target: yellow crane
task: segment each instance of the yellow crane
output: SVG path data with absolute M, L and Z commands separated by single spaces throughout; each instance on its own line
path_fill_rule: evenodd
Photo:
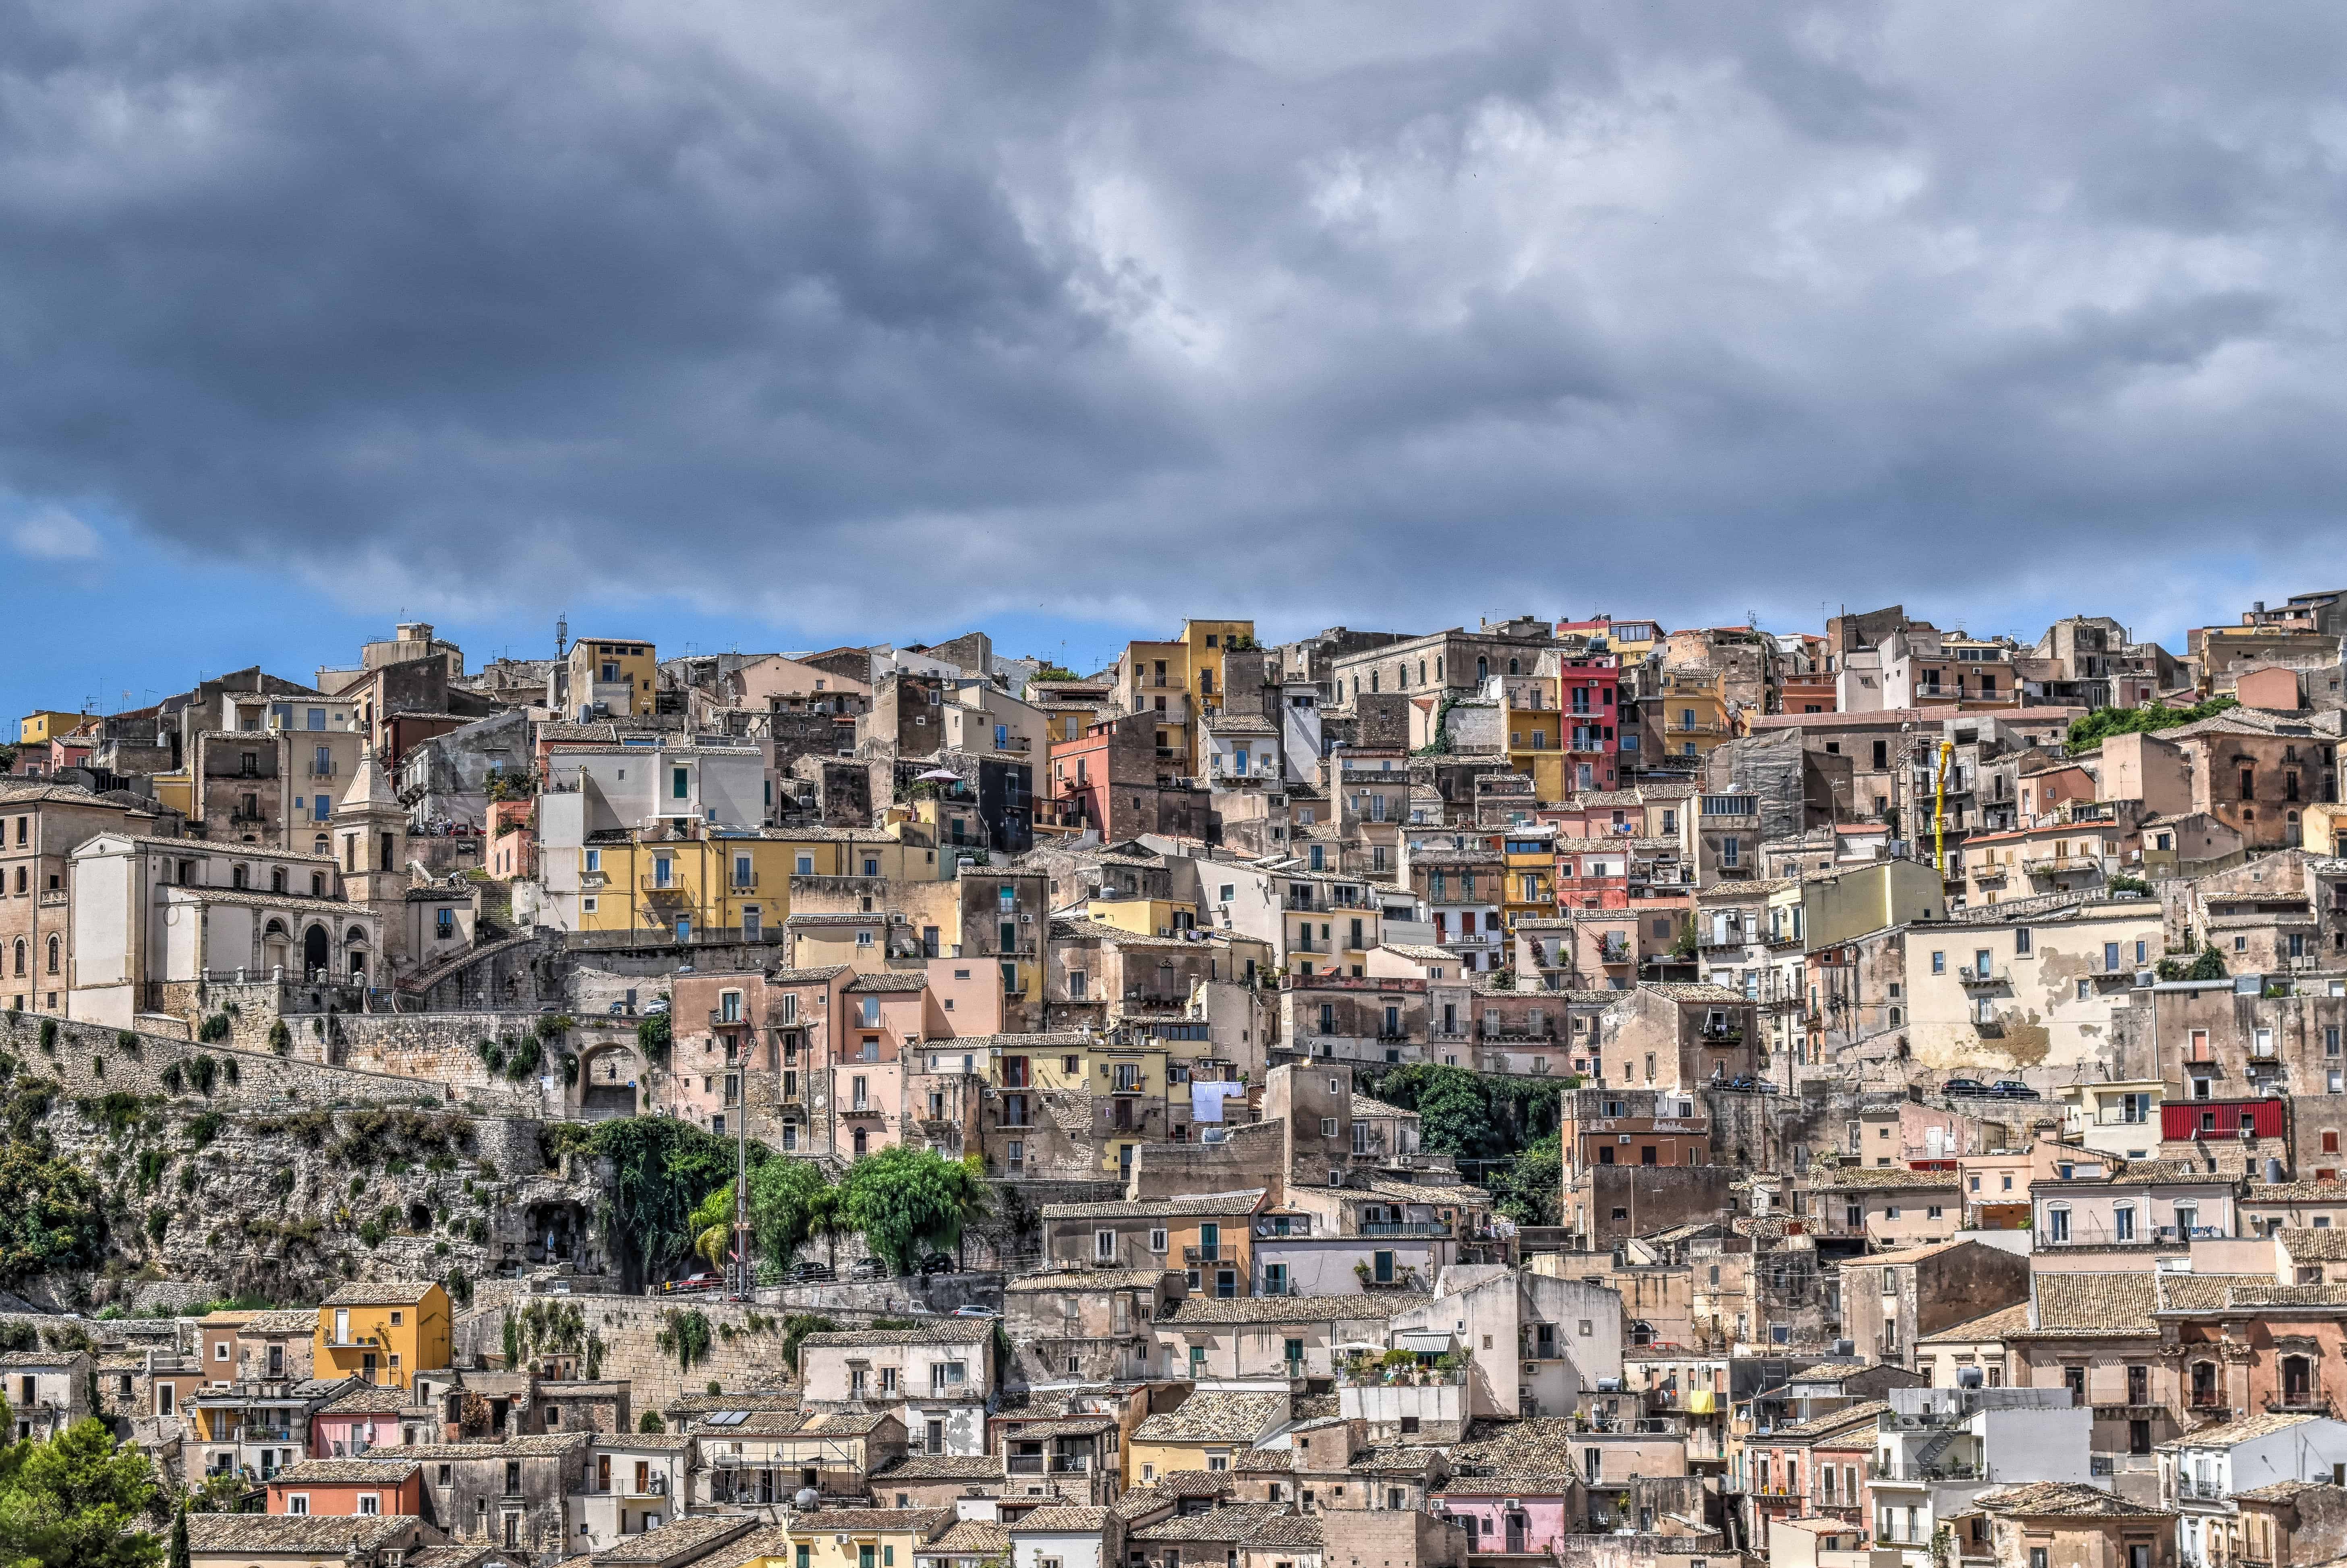
M 1947 876 L 1944 839 L 1944 809 L 1948 771 L 1954 749 L 1953 742 L 1944 739 L 1939 744 L 1934 804 L 1933 825 L 1935 856 L 1935 867 L 1942 879 Z

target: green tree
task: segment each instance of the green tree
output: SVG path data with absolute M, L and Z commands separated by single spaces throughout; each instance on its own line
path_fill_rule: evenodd
M 1497 1144 L 1486 1092 L 1474 1073 L 1463 1069 L 1440 1067 L 1418 1102 L 1425 1147 L 1433 1151 L 1481 1158 Z
M 752 1169 L 749 1179 L 748 1216 L 753 1261 L 768 1262 L 778 1269 L 787 1267 L 825 1221 L 837 1214 L 838 1193 L 813 1162 L 776 1156 Z M 730 1182 L 708 1194 L 693 1213 L 697 1253 L 713 1267 L 722 1266 L 733 1243 L 734 1184 Z
M 2195 705 L 2175 709 L 2157 703 L 2135 709 L 2097 708 L 2072 722 L 2065 738 L 2066 750 L 2074 755 L 2098 744 L 2106 737 L 2116 734 L 2154 733 L 2205 719 L 2239 705 L 2233 697 L 2214 697 Z
M 121 1447 L 101 1421 L 86 1418 L 46 1442 L 17 1442 L 0 1452 L 0 1559 L 13 1568 L 151 1568 L 164 1553 L 164 1543 L 145 1526 L 145 1517 L 157 1494 L 151 1467 L 143 1454 Z
M 2191 980 L 2219 980 L 2227 978 L 2229 971 L 2225 959 L 2213 943 L 2208 943 L 2181 978 Z
M 1561 1219 L 1562 1148 L 1560 1132 L 1550 1132 L 1528 1147 L 1490 1182 L 1500 1211 L 1522 1225 L 1553 1225 Z
M 173 1525 L 169 1544 L 167 1568 L 191 1568 L 191 1560 L 187 1523 L 186 1508 L 183 1504 L 174 1511 Z
M 12 1285 L 31 1276 L 96 1262 L 103 1238 L 104 1225 L 97 1185 L 79 1165 L 53 1157 L 46 1140 L 0 1142 L 0 1284 Z
M 932 1151 L 898 1145 L 854 1163 L 843 1184 L 841 1216 L 848 1228 L 862 1234 L 870 1250 L 897 1274 L 910 1273 L 926 1250 L 950 1250 L 958 1245 L 965 1224 L 987 1213 L 981 1163 L 974 1158 L 955 1162 Z
M 637 1032 L 640 1048 L 647 1060 L 656 1065 L 666 1066 L 672 1042 L 671 1022 L 668 1014 L 659 1013 L 642 1020 L 638 1026 Z
M 589 1132 L 570 1134 L 572 1149 L 579 1146 L 611 1162 L 614 1173 L 605 1215 L 609 1233 L 623 1245 L 622 1264 L 637 1285 L 650 1273 L 692 1255 L 699 1233 L 692 1225 L 696 1206 L 712 1190 L 730 1184 L 736 1158 L 735 1143 L 672 1117 L 634 1117 L 597 1122 Z M 764 1144 L 752 1143 L 747 1153 L 753 1171 L 774 1156 Z
M 640 1417 L 637 1429 L 639 1432 L 648 1434 L 660 1434 L 665 1431 L 665 1421 L 657 1410 L 646 1409 Z

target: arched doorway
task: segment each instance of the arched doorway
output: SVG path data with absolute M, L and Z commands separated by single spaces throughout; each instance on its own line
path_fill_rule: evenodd
M 326 927 L 313 923 L 303 936 L 303 962 L 305 978 L 313 980 L 321 979 L 328 968 L 330 960 L 330 939 Z
M 857 1127 L 853 1132 L 853 1153 L 856 1157 L 861 1158 L 868 1153 L 868 1131 L 862 1127 Z
M 589 1120 L 633 1116 L 637 1111 L 637 1059 L 631 1050 L 623 1045 L 609 1045 L 587 1051 L 581 1062 L 580 1111 Z
M 291 952 L 290 936 L 282 920 L 272 917 L 267 923 L 262 933 L 262 963 L 264 968 L 273 972 L 284 968 L 290 961 Z
M 368 956 L 365 946 L 367 938 L 364 929 L 354 927 L 349 929 L 345 940 L 349 973 L 352 983 L 361 985 L 366 984 L 368 970 Z

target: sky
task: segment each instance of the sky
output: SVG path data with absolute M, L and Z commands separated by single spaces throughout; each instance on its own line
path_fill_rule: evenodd
M 1524 612 L 1817 630 L 1830 610 L 1900 602 L 1944 626 L 2032 637 L 2061 614 L 2112 614 L 2160 641 L 2291 592 L 2340 587 L 2347 308 L 2347 10 L 2307 5 L 1426 5 L 679 0 L 0 0 L 0 595 L 9 627 L 0 703 L 120 708 L 253 661 L 296 677 L 416 618 L 484 658 L 550 655 L 555 620 L 676 651 L 934 641 L 971 628 L 1084 669 L 1188 616 L 1253 616 L 1266 641 L 1332 625 L 1416 631 Z

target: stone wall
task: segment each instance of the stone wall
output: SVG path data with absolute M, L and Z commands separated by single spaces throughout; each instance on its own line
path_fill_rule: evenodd
M 214 1063 L 210 1103 L 219 1110 L 282 1109 L 301 1105 L 384 1105 L 428 1102 L 446 1109 L 487 1115 L 537 1116 L 541 1111 L 536 1088 L 503 1083 L 469 1087 L 301 1060 L 299 1036 L 293 1052 L 281 1059 L 263 1045 L 257 1050 L 222 1042 L 204 1043 L 147 1031 L 134 1032 L 135 1050 L 123 1050 L 113 1029 L 30 1015 L 0 1014 L 0 1047 L 19 1058 L 27 1070 L 59 1081 L 69 1099 L 122 1091 L 143 1096 L 165 1093 L 165 1069 L 177 1063 L 185 1087 L 200 1056 Z M 39 1042 L 45 1022 L 56 1028 L 54 1048 L 44 1050 Z
M 629 1379 L 632 1407 L 639 1411 L 663 1409 L 683 1394 L 703 1394 L 712 1380 L 732 1390 L 780 1387 L 791 1381 L 782 1353 L 786 1309 L 701 1297 L 682 1301 L 640 1296 L 591 1296 L 572 1298 L 583 1308 L 589 1330 L 604 1345 L 599 1368 L 602 1378 Z M 506 1303 L 460 1312 L 456 1320 L 454 1358 L 464 1368 L 502 1366 Z M 675 1352 L 661 1349 L 657 1340 L 663 1327 L 695 1311 L 710 1324 L 708 1357 L 685 1369 Z M 517 1310 L 524 1299 L 517 1297 L 509 1306 Z
M 361 1014 L 339 1016 L 320 1034 L 295 1024 L 293 1053 L 313 1061 L 332 1061 L 341 1066 L 467 1091 L 507 1091 L 534 1103 L 560 1108 L 559 1052 L 576 1048 L 567 1043 L 541 1042 L 543 1061 L 537 1073 L 518 1083 L 490 1072 L 477 1050 L 480 1040 L 489 1039 L 508 1046 L 535 1034 L 541 1016 L 533 1012 L 438 1012 L 424 1014 Z M 540 1101 L 538 1078 L 553 1077 L 557 1088 Z

